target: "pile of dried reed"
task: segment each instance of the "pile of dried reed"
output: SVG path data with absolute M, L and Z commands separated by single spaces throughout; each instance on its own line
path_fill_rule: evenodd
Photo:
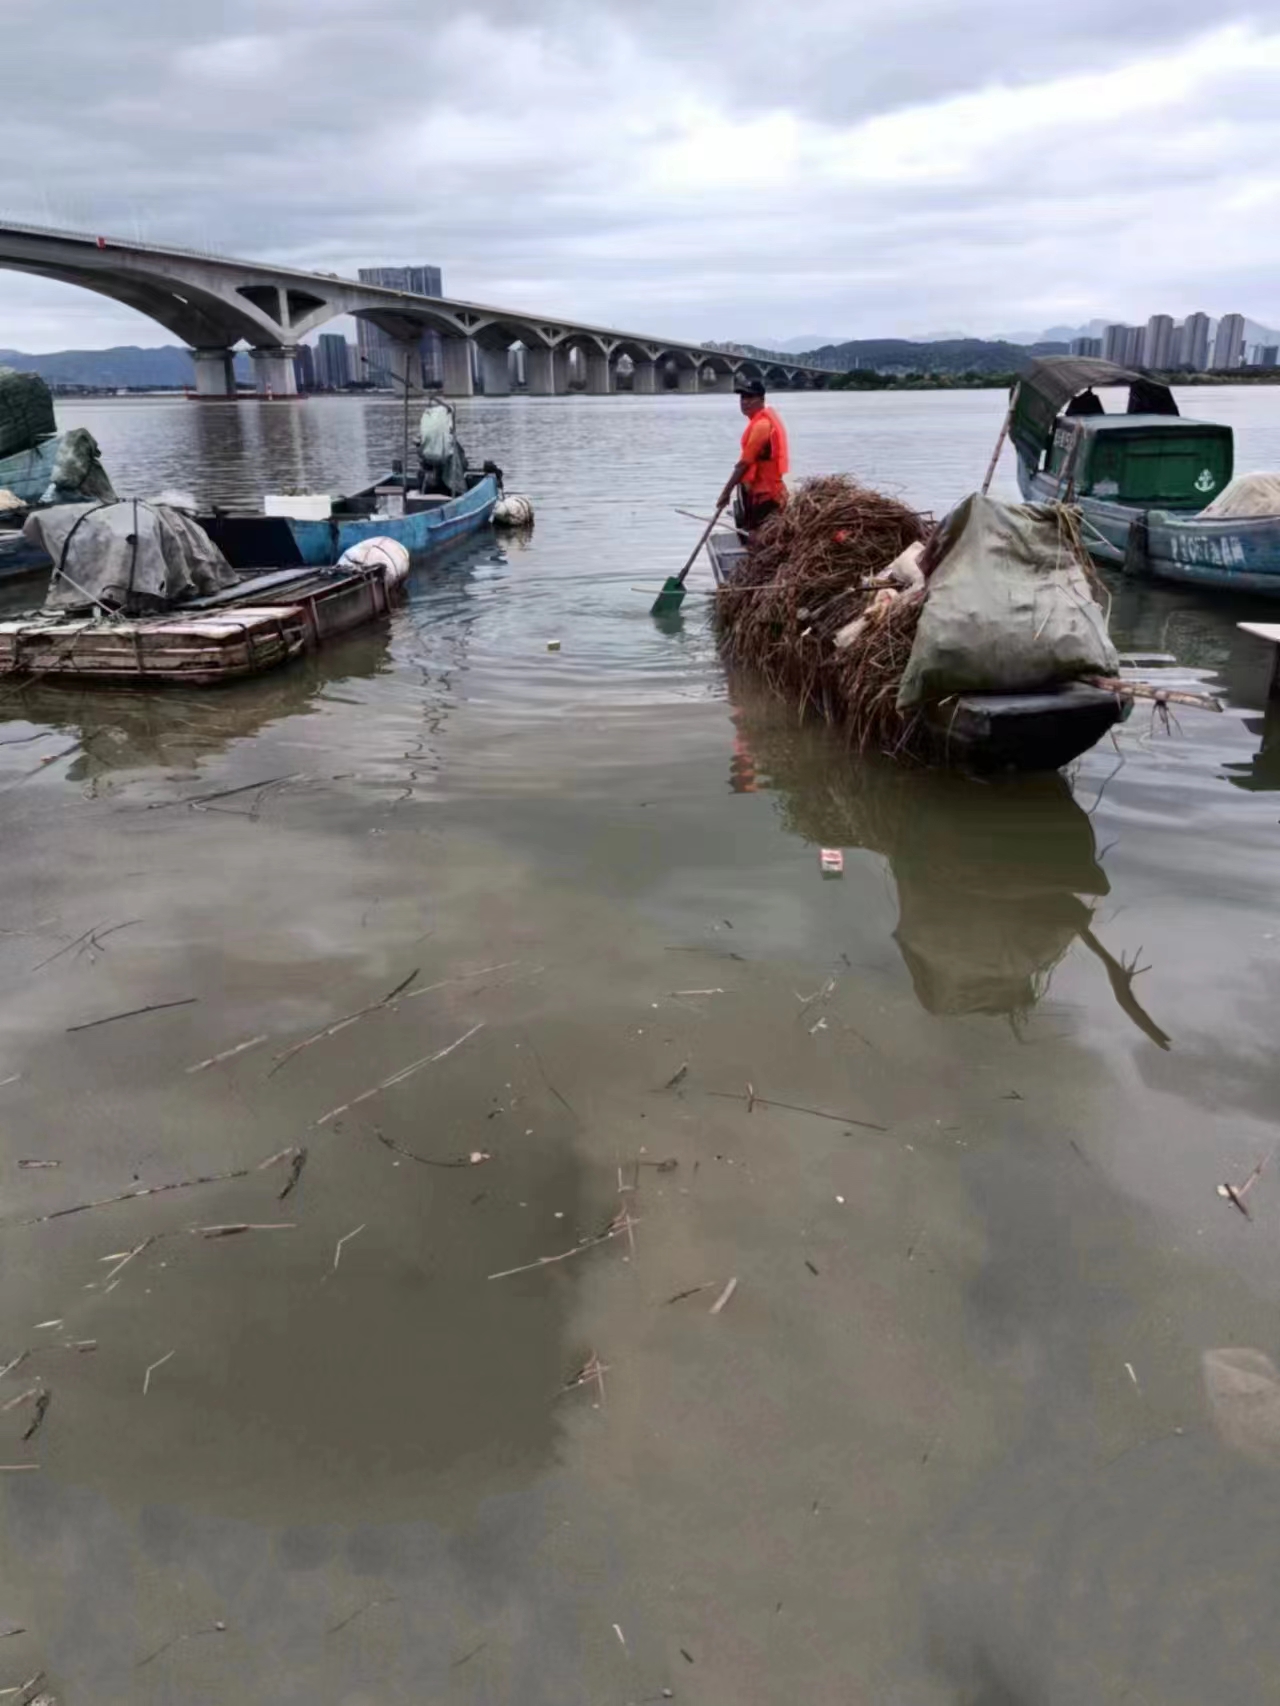
M 909 656 L 922 600 L 906 595 L 875 610 L 855 643 L 841 651 L 834 644 L 836 633 L 867 612 L 876 592 L 864 584 L 930 530 L 931 522 L 905 505 L 842 475 L 807 480 L 793 495 L 786 509 L 769 520 L 755 536 L 743 573 L 718 599 L 722 648 L 728 661 L 757 673 L 777 693 L 845 728 L 853 746 L 901 751 L 910 745 L 911 727 L 895 706 L 898 684 Z

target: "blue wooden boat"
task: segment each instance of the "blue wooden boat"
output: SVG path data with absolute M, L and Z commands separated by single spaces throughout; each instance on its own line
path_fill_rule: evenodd
M 500 475 L 493 470 L 467 476 L 468 488 L 456 497 L 407 490 L 400 474 L 392 474 L 355 495 L 336 501 L 329 519 L 319 520 L 214 513 L 197 519 L 237 570 L 294 567 L 322 567 L 337 562 L 348 548 L 374 537 L 391 538 L 405 546 L 416 561 L 443 549 L 489 524 L 500 493 Z M 402 513 L 385 513 L 390 506 Z
M 1053 358 L 1032 362 L 1015 387 L 1007 427 L 1017 452 L 1019 489 L 1029 502 L 1073 502 L 1082 513 L 1084 542 L 1095 559 L 1130 574 L 1218 590 L 1280 597 L 1280 515 L 1207 515 L 1203 512 L 1232 480 L 1234 440 L 1229 426 L 1182 417 L 1168 385 L 1150 375 L 1093 358 Z M 1124 414 L 1106 413 L 1093 387 L 1129 387 L 1128 409 Z

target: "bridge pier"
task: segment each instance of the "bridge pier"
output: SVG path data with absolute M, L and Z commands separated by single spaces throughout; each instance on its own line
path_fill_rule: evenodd
M 495 349 L 482 346 L 480 352 L 483 387 L 485 397 L 510 395 L 511 390 L 511 353 L 507 348 Z
M 657 370 L 655 361 L 634 360 L 633 365 L 633 393 L 651 395 L 657 391 Z
M 677 389 L 682 393 L 697 393 L 700 389 L 700 378 L 698 369 L 694 367 L 678 366 L 677 371 Z
M 444 333 L 441 338 L 443 380 L 442 389 L 444 396 L 457 397 L 471 397 L 474 393 L 474 375 L 472 361 L 472 339 Z
M 412 391 L 425 391 L 421 339 L 410 342 L 393 341 L 389 346 L 387 355 L 388 367 L 386 372 L 377 371 L 368 375 L 377 385 L 384 385 L 389 378 L 398 394 L 403 395 L 405 384 Z
M 229 348 L 211 347 L 197 347 L 187 350 L 194 364 L 196 396 L 204 398 L 234 398 L 236 394 L 233 351 Z
M 293 397 L 297 395 L 296 374 L 294 364 L 296 345 L 282 345 L 272 347 L 251 349 L 257 389 L 260 396 L 281 397 Z
M 562 394 L 565 388 L 564 360 L 560 351 L 554 348 L 541 348 L 535 346 L 526 348 L 526 368 L 528 388 L 531 395 L 553 395 Z
M 729 373 L 717 373 L 709 386 L 704 385 L 702 389 L 707 389 L 715 393 L 732 393 L 735 389 L 735 383 L 734 376 Z
M 610 394 L 615 390 L 613 369 L 609 357 L 602 353 L 588 352 L 586 360 L 586 389 L 589 394 L 602 395 Z

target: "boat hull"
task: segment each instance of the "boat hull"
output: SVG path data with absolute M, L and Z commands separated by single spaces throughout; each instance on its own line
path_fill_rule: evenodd
M 1122 568 L 1124 572 L 1188 586 L 1280 598 L 1280 516 L 1208 518 L 1202 514 L 1125 506 L 1079 495 L 1074 500 L 1082 515 L 1084 543 L 1095 560 Z M 1058 481 L 1052 476 L 1031 471 L 1019 457 L 1019 484 L 1023 497 L 1030 502 L 1058 502 Z

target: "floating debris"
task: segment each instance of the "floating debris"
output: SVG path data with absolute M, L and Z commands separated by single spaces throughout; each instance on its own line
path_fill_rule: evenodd
M 797 1112 L 850 1126 L 854 1126 L 878 1132 L 886 1132 L 888 1127 L 860 1119 L 810 1107 L 763 1097 L 753 1091 L 746 1097 L 730 1092 L 707 1091 L 708 1095 L 722 1099 L 748 1102 L 749 1110 L 755 1106 L 768 1107 Z
M 176 1353 L 176 1349 L 170 1351 L 147 1367 L 145 1371 L 142 1392 L 144 1397 L 148 1394 L 150 1382 L 153 1373 L 169 1361 Z
M 449 1045 L 433 1054 L 411 1063 L 377 1085 L 355 1097 L 348 1103 L 334 1108 L 319 1118 L 315 1123 L 317 1127 L 322 1126 L 386 1090 L 403 1082 L 427 1065 L 433 1064 L 447 1057 L 485 1026 L 482 1020 Z
M 727 1305 L 735 1293 L 739 1283 L 738 1279 L 735 1275 L 727 1283 L 710 1308 L 709 1314 L 713 1316 L 718 1315 Z
M 199 1003 L 199 997 L 190 997 L 166 1002 L 151 1004 L 135 1009 L 117 1013 L 71 1026 L 66 1028 L 66 1035 L 135 1017 Z
M 55 1169 L 60 1168 L 61 1164 L 60 1160 L 52 1159 L 22 1158 L 18 1162 L 19 1169 Z
M 379 1000 L 340 1019 L 280 1053 L 275 1058 L 266 1077 L 271 1077 L 297 1054 L 314 1045 L 338 1034 L 368 1015 L 387 1009 L 420 975 L 420 967 L 416 969 Z
M 198 1073 L 223 1063 L 267 1041 L 268 1034 L 262 1033 L 197 1063 L 188 1066 L 185 1070 L 188 1075 Z
M 339 1239 L 336 1244 L 333 1262 L 333 1271 L 337 1271 L 344 1245 L 366 1229 L 367 1223 L 361 1223 L 361 1225 Z

